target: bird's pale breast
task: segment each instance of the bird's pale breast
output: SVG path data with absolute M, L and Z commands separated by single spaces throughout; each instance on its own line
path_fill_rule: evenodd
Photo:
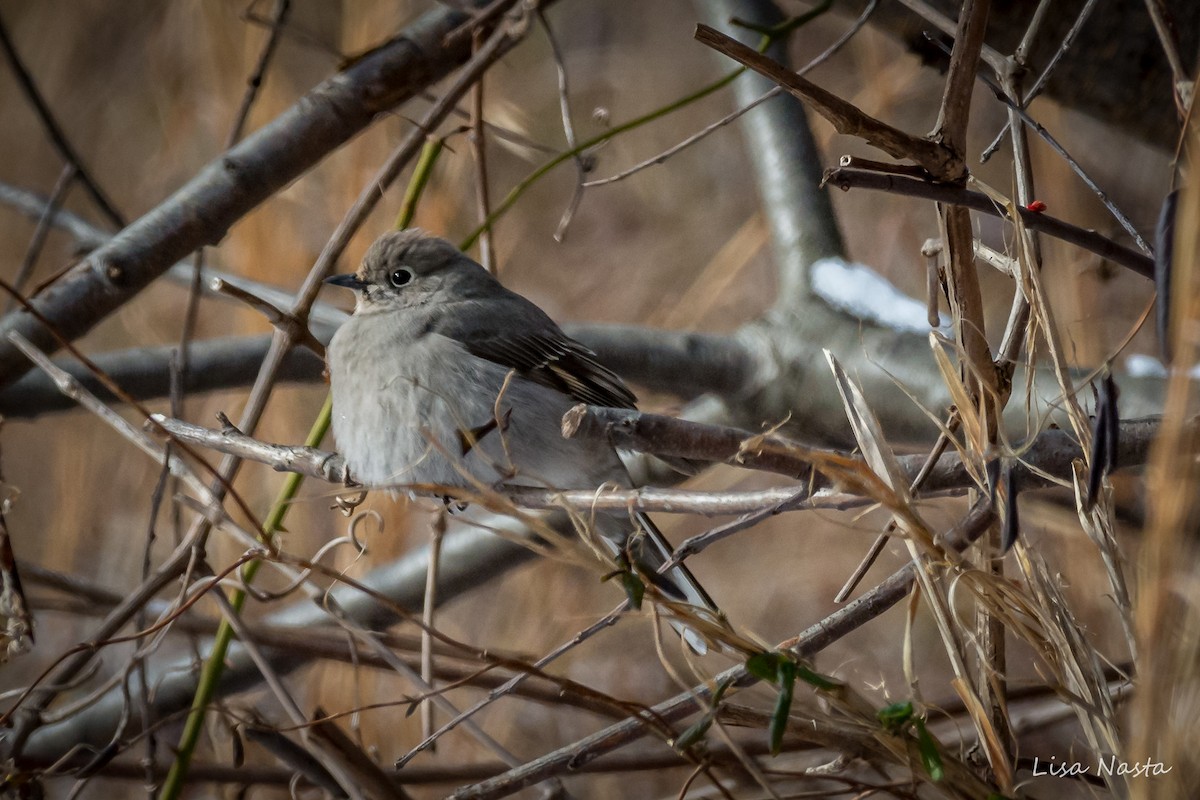
M 333 396 L 333 429 L 337 445 L 356 481 L 371 487 L 421 483 L 462 486 L 478 481 L 490 486 L 499 482 L 560 488 L 594 488 L 605 482 L 626 484 L 628 477 L 615 452 L 604 443 L 561 437 L 561 417 L 574 403 L 568 396 L 513 374 L 502 366 L 470 354 L 459 342 L 431 332 L 417 313 L 354 316 L 340 328 L 329 345 L 328 358 Z

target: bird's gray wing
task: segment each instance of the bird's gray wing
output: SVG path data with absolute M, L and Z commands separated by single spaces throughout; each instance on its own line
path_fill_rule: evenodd
M 518 295 L 508 293 L 502 297 L 485 302 L 471 301 L 456 304 L 452 313 L 443 314 L 433 328 L 434 332 L 458 341 L 472 354 L 515 371 L 523 377 L 558 391 L 580 402 L 619 408 L 635 408 L 636 398 L 617 374 L 600 363 L 593 351 L 569 337 L 538 307 Z

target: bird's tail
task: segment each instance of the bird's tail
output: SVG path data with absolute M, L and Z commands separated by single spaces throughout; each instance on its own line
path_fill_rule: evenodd
M 638 528 L 630 533 L 630 516 L 597 516 L 601 534 L 610 546 L 629 556 L 633 561 L 637 572 L 654 584 L 668 600 L 693 606 L 701 610 L 699 615 L 718 625 L 722 625 L 724 617 L 707 592 L 687 567 L 682 564 L 676 564 L 664 570 L 663 566 L 670 562 L 673 548 L 646 514 L 635 512 L 632 518 Z M 709 649 L 706 638 L 682 620 L 672 619 L 670 623 L 694 652 L 703 656 Z

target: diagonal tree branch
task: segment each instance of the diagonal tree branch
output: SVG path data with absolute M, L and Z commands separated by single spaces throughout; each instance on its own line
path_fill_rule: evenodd
M 932 174 L 953 181 L 965 174 L 961 159 L 949 148 L 941 143 L 909 134 L 864 113 L 860 109 L 793 72 L 774 60 L 706 25 L 697 25 L 695 39 L 778 83 L 791 95 L 808 103 L 841 133 L 861 138 L 895 158 L 912 159 Z
M 176 193 L 97 250 L 36 299 L 35 306 L 69 339 L 77 338 L 138 293 L 179 259 L 201 246 L 216 244 L 235 222 L 388 111 L 441 78 L 470 56 L 469 42 L 443 48 L 442 39 L 468 19 L 468 15 L 442 7 L 421 16 L 400 34 L 365 54 L 308 93 L 289 110 L 216 159 Z M 12 384 L 30 367 L 4 335 L 15 330 L 49 353 L 57 348 L 57 342 L 41 324 L 23 310 L 0 318 L 0 387 Z

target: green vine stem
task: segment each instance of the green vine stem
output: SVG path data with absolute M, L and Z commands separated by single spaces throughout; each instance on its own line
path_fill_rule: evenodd
M 212 648 L 204 663 L 175 757 L 158 796 L 160 800 L 177 800 L 184 786 L 191 760 L 203 729 L 205 713 L 215 695 L 223 670 L 228 649 L 234 637 L 234 631 L 227 620 L 222 620 L 215 636 Z M 435 163 L 444 146 L 444 139 L 430 137 L 423 148 L 406 191 L 396 225 L 397 229 L 407 228 L 411 222 L 421 195 L 428 183 Z M 260 541 L 271 542 L 282 526 L 286 515 L 304 480 L 304 476 L 293 473 L 287 476 L 263 526 Z M 328 393 L 305 441 L 307 447 L 319 447 L 330 428 L 332 413 L 332 396 Z M 259 558 L 246 564 L 242 571 L 242 580 L 247 584 L 251 583 L 263 563 Z M 229 602 L 235 613 L 240 613 L 247 593 L 239 589 L 232 593 Z

